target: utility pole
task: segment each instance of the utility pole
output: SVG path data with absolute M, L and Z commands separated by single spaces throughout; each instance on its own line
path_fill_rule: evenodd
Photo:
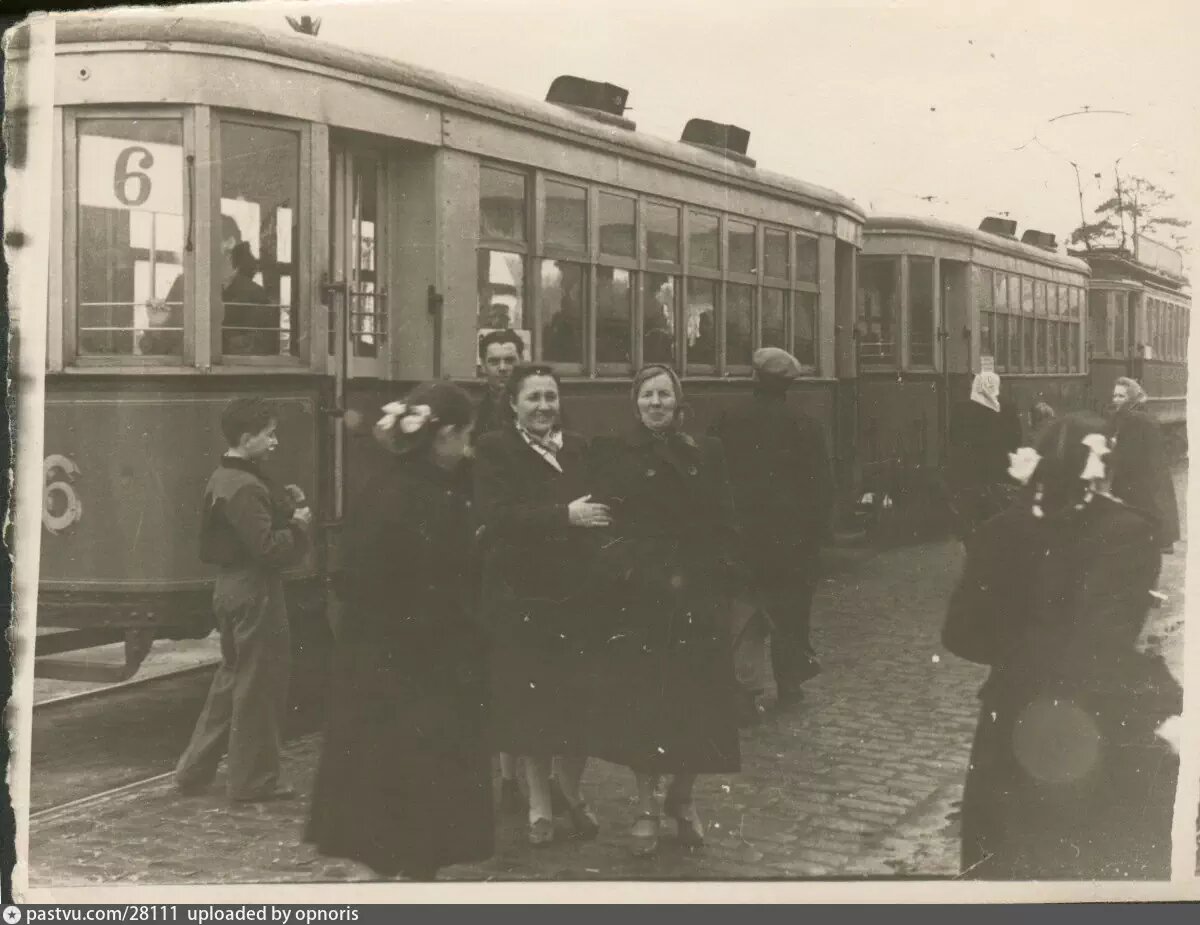
M 1116 188 L 1118 199 L 1118 215 L 1120 220 L 1121 230 L 1121 248 L 1125 250 L 1126 244 L 1125 211 L 1123 199 L 1123 193 L 1119 171 L 1120 158 L 1114 163 L 1114 171 L 1116 179 Z M 1136 238 L 1136 218 L 1134 218 L 1134 233 Z
M 1075 172 L 1081 219 L 1081 229 L 1084 235 L 1085 250 L 1091 251 L 1090 238 L 1087 233 L 1087 223 L 1084 211 L 1083 197 L 1081 181 L 1078 165 L 1074 161 L 1070 161 L 1071 165 Z

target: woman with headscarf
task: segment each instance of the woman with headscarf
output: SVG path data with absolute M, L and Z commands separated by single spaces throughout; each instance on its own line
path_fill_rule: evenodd
M 466 496 L 456 471 L 469 446 L 474 410 L 468 393 L 450 383 L 437 382 L 418 386 L 403 402 L 386 405 L 375 436 L 394 457 L 361 491 L 351 508 L 338 593 L 346 604 L 332 681 L 327 724 L 305 838 L 322 854 L 359 860 L 381 876 L 432 880 L 443 865 L 486 859 L 494 852 L 490 753 L 485 722 L 485 643 L 471 615 L 473 530 Z
M 580 435 L 561 429 L 559 380 L 549 365 L 518 365 L 505 382 L 515 424 L 485 435 L 478 441 L 474 463 L 475 500 L 483 531 L 484 557 L 481 612 L 491 633 L 490 678 L 492 735 L 496 749 L 519 758 L 528 786 L 529 814 L 528 841 L 535 846 L 549 844 L 556 836 L 551 779 L 552 758 L 559 757 L 556 779 L 565 802 L 571 836 L 592 839 L 598 834 L 598 821 L 579 791 L 587 754 L 584 738 L 586 688 L 582 681 L 586 580 L 593 556 L 588 533 L 609 524 L 608 509 L 588 496 L 586 444 Z
M 1166 737 L 1167 721 L 1181 713 L 1182 691 L 1159 655 L 1142 652 L 1137 645 L 1150 608 L 1160 555 L 1151 541 L 1154 526 L 1147 514 L 1097 490 L 1108 454 L 1103 420 L 1089 414 L 1073 414 L 1050 423 L 1035 448 L 1024 447 L 1012 456 L 1012 475 L 1025 484 L 1013 506 L 980 527 L 968 541 L 965 569 L 950 601 L 942 642 L 952 653 L 992 668 L 980 695 L 982 706 L 964 791 L 962 815 L 962 872 L 978 879 L 1145 879 L 1170 877 L 1172 819 L 1178 759 Z
M 1113 413 L 1110 432 L 1113 439 L 1113 450 L 1109 461 L 1111 493 L 1130 504 L 1151 513 L 1156 519 L 1155 546 L 1169 553 L 1180 538 L 1178 512 L 1173 483 L 1167 462 L 1162 433 L 1158 424 L 1146 411 L 1147 394 L 1134 379 L 1122 377 L 1115 381 L 1113 392 Z
M 960 536 L 966 537 L 983 522 L 1003 509 L 1010 500 L 1013 484 L 1007 474 L 1008 455 L 1019 447 L 1022 437 L 1020 422 L 1016 414 L 1000 401 L 1001 379 L 995 372 L 981 372 L 974 377 L 969 400 L 956 406 L 951 418 L 947 472 L 954 508 L 959 520 Z
M 632 832 L 634 853 L 642 855 L 656 851 L 661 827 L 655 787 L 661 775 L 673 775 L 662 809 L 674 822 L 679 840 L 689 848 L 702 844 L 705 830 L 692 800 L 696 775 L 739 771 L 738 698 L 729 628 L 730 603 L 746 586 L 746 575 L 737 563 L 733 505 L 720 440 L 691 437 L 682 430 L 683 394 L 678 376 L 667 366 L 650 364 L 635 375 L 631 398 L 634 423 L 628 436 L 592 440 L 592 473 L 595 496 L 609 505 L 614 523 L 597 556 L 591 712 L 588 728 L 589 754 L 630 768 L 636 776 L 639 810 Z

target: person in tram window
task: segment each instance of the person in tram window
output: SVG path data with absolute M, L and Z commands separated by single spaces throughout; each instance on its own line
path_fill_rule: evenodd
M 260 267 L 247 242 L 240 241 L 231 249 L 229 257 L 234 273 L 222 288 L 222 298 L 225 306 L 222 327 L 222 353 L 228 355 L 273 356 L 279 354 L 279 325 L 278 308 L 271 304 L 266 290 L 253 279 Z
M 440 867 L 488 858 L 494 849 L 491 765 L 486 722 L 486 638 L 473 613 L 473 530 L 469 499 L 458 473 L 469 447 L 474 411 L 469 394 L 449 382 L 419 385 L 400 403 L 388 404 L 374 434 L 392 457 L 390 464 L 364 486 L 346 529 L 347 564 L 336 581 L 346 612 L 336 651 L 327 720 L 305 837 L 322 855 L 355 859 L 382 876 L 434 879 Z
M 953 411 L 950 424 L 947 473 L 952 500 L 959 523 L 960 537 L 968 536 L 980 524 L 1003 509 L 1010 501 L 1015 487 L 1007 473 L 1009 454 L 1016 451 L 1022 440 L 1021 422 L 1010 403 L 1000 401 L 1001 379 L 995 372 L 981 372 L 973 378 L 969 400 L 958 404 Z
M 781 702 L 801 697 L 801 685 L 821 670 L 810 642 L 810 612 L 820 572 L 820 548 L 831 527 L 833 481 L 823 430 L 817 421 L 789 408 L 786 398 L 789 387 L 803 374 L 799 360 L 782 349 L 767 346 L 753 353 L 754 389 L 752 397 L 722 413 L 709 432 L 722 440 L 736 509 L 745 544 L 745 557 L 773 624 L 770 649 Z
M 635 775 L 639 811 L 631 832 L 633 853 L 645 856 L 658 850 L 661 820 L 656 791 L 661 776 L 672 775 L 662 807 L 683 846 L 696 847 L 704 841 L 704 827 L 692 798 L 697 774 L 733 773 L 740 770 L 738 692 L 730 627 L 734 602 L 745 599 L 750 577 L 739 563 L 734 511 L 721 442 L 712 437 L 692 438 L 683 429 L 683 392 L 679 378 L 670 367 L 651 364 L 635 375 L 631 397 L 633 424 L 627 436 L 597 437 L 592 441 L 592 473 L 595 496 L 610 506 L 613 526 L 602 536 L 593 571 L 593 609 L 588 734 L 588 754 L 630 768 Z
M 291 503 L 275 492 L 262 467 L 278 448 L 275 415 L 260 398 L 240 398 L 230 403 L 221 416 L 221 429 L 229 447 L 207 484 L 201 515 L 200 553 L 202 561 L 218 567 L 213 597 L 214 617 L 220 636 L 222 659 L 191 739 L 174 772 L 178 790 L 186 795 L 202 792 L 212 783 L 221 756 L 228 750 L 228 796 L 235 801 L 262 801 L 295 796 L 279 783 L 280 732 L 287 706 L 291 647 L 281 570 L 299 562 L 308 551 L 311 514 L 298 487 L 288 486 Z
M 1155 543 L 1164 552 L 1173 552 L 1174 545 L 1180 538 L 1178 511 L 1173 483 L 1167 460 L 1161 428 L 1146 409 L 1147 395 L 1138 382 L 1122 376 L 1116 380 L 1113 389 L 1110 433 L 1113 439 L 1113 450 L 1109 463 L 1111 475 L 1111 492 L 1129 504 L 1150 512 L 1157 520 Z
M 949 604 L 941 639 L 949 652 L 992 669 L 980 693 L 981 709 L 963 794 L 961 866 L 965 876 L 981 879 L 1158 879 L 1170 877 L 1178 744 L 1176 734 L 1183 692 L 1159 653 L 1138 647 L 1160 565 L 1152 516 L 1098 490 L 1109 459 L 1104 420 L 1090 413 L 1077 413 L 1052 421 L 1033 448 L 1023 447 L 1011 457 L 1011 475 L 1024 486 L 1012 506 L 980 527 L 966 542 L 966 564 Z
M 521 759 L 529 793 L 529 843 L 542 846 L 556 838 L 551 770 L 553 756 L 560 756 L 557 779 L 564 797 L 570 830 L 575 837 L 594 838 L 598 832 L 598 820 L 579 792 L 586 761 L 584 729 L 586 690 L 582 682 L 582 650 L 585 639 L 586 580 L 594 552 L 588 533 L 609 523 L 607 507 L 589 500 L 585 441 L 578 434 L 561 430 L 560 381 L 548 365 L 520 365 L 509 375 L 507 389 L 515 425 L 488 433 L 478 440 L 473 461 L 476 508 L 483 532 L 483 572 L 480 611 L 491 632 L 491 720 L 495 747 Z
M 185 279 L 182 271 L 174 280 L 165 299 L 150 299 L 147 303 L 147 312 L 150 328 L 142 333 L 139 343 L 140 353 L 145 356 L 182 356 L 184 296 Z M 222 234 L 221 261 L 214 263 L 216 280 L 223 288 L 236 272 L 232 262 L 232 251 L 242 240 L 241 232 L 235 220 L 227 214 L 222 214 L 221 219 Z

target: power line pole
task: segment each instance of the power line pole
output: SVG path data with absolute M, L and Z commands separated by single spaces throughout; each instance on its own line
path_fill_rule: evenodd
M 1114 163 L 1114 171 L 1116 179 L 1116 187 L 1118 202 L 1118 208 L 1117 210 L 1120 221 L 1121 231 L 1121 248 L 1125 250 L 1126 244 L 1125 211 L 1123 197 L 1123 193 L 1119 171 L 1120 158 Z M 1134 219 L 1134 233 L 1136 237 L 1136 216 Z

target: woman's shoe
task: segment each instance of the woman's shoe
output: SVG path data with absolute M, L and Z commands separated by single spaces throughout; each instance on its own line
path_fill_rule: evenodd
M 644 813 L 637 818 L 631 831 L 632 845 L 632 853 L 636 856 L 643 857 L 651 855 L 657 851 L 659 837 L 660 819 L 657 814 Z
M 584 800 L 575 805 L 568 805 L 568 813 L 573 829 L 572 838 L 583 840 L 594 840 L 598 835 L 600 827 L 597 816 Z
M 677 825 L 677 837 L 680 843 L 686 847 L 693 848 L 702 846 L 704 842 L 704 826 L 695 808 L 694 803 L 690 802 L 678 804 L 668 803 L 664 805 L 664 811 L 670 818 L 674 819 Z
M 553 820 L 542 817 L 530 824 L 528 831 L 528 840 L 531 846 L 542 846 L 553 842 L 555 837 L 555 830 Z

